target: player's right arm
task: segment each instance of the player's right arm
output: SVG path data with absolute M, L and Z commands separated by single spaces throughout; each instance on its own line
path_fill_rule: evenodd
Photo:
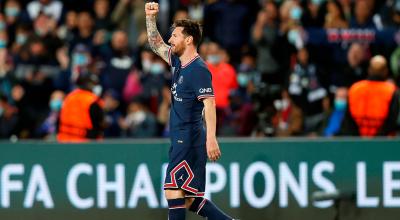
M 170 46 L 165 43 L 162 38 L 157 29 L 156 20 L 156 16 L 159 10 L 159 4 L 154 2 L 150 2 L 145 4 L 146 22 L 147 31 L 148 39 L 151 49 L 158 55 L 168 63 L 169 63 L 169 52 Z

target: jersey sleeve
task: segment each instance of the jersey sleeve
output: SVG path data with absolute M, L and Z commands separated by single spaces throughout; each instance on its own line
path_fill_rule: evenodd
M 168 64 L 172 67 L 179 67 L 180 65 L 179 57 L 173 54 L 172 55 L 171 46 L 168 51 Z
M 191 83 L 192 81 L 192 87 L 198 100 L 203 100 L 201 99 L 207 98 L 214 97 L 214 93 L 212 85 L 212 78 L 211 74 L 208 69 L 204 68 L 200 68 L 193 71 L 192 76 Z

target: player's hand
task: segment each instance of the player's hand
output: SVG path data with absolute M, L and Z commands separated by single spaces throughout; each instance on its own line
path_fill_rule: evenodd
M 145 4 L 145 10 L 146 16 L 154 16 L 158 14 L 159 10 L 159 4 L 154 2 L 150 2 Z
M 218 143 L 215 137 L 211 138 L 207 138 L 206 144 L 207 154 L 208 158 L 212 161 L 217 161 L 221 156 L 221 151 L 220 151 Z

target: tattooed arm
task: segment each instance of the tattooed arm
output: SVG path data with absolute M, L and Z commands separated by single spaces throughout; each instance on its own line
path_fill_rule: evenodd
M 148 39 L 150 46 L 155 53 L 157 54 L 168 63 L 169 63 L 169 57 L 168 53 L 170 46 L 165 43 L 162 38 L 157 29 L 156 22 L 156 16 L 159 10 L 159 6 L 158 3 L 151 2 L 145 4 L 146 19 L 146 23 Z

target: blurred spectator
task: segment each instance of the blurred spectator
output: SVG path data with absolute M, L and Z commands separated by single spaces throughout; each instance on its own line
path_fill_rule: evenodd
M 20 25 L 16 27 L 15 35 L 15 39 L 10 49 L 12 55 L 14 55 L 14 57 L 19 54 L 20 54 L 22 48 L 23 49 L 25 47 L 28 40 L 31 36 L 31 32 L 27 26 L 28 25 Z
M 347 88 L 343 87 L 341 87 L 336 89 L 335 95 L 332 112 L 331 112 L 326 126 L 323 132 L 323 135 L 327 137 L 335 136 L 339 134 L 344 118 L 347 108 Z
M 257 50 L 257 67 L 258 71 L 264 74 L 278 74 L 279 65 L 274 56 L 273 50 L 277 40 L 278 34 L 278 28 L 277 23 L 278 13 L 276 5 L 272 2 L 267 2 L 262 10 L 258 14 L 256 22 L 253 28 L 252 35 L 253 41 Z
M 349 21 L 351 20 L 353 11 L 352 8 L 353 1 L 351 0 L 339 0 L 345 19 L 347 22 L 351 22 Z
M 164 86 L 167 82 L 171 80 L 171 74 L 168 69 L 167 64 L 160 57 L 155 55 L 152 51 L 146 49 L 141 52 L 142 64 L 142 70 L 140 79 L 143 90 L 141 96 L 148 100 L 149 100 L 149 110 L 155 114 L 157 113 L 159 107 L 158 106 L 162 101 L 162 91 Z
M 15 0 L 7 0 L 6 2 L 5 0 L 4 8 L 5 22 L 7 26 L 7 30 L 9 37 L 9 43 L 14 42 L 15 38 L 16 30 L 18 24 L 23 22 L 23 14 L 21 6 L 19 1 Z
M 9 103 L 8 98 L 0 94 L 0 138 L 9 138 L 13 133 L 14 135 L 16 131 L 17 121 L 19 120 L 17 112 L 18 112 L 17 108 L 16 108 Z
M 222 60 L 222 53 L 221 49 L 217 43 L 210 43 L 208 46 L 206 61 L 208 67 L 212 75 L 212 83 L 214 91 L 218 121 L 217 124 L 219 127 L 223 125 L 227 112 L 226 112 L 229 105 L 229 93 L 238 87 L 235 69 L 231 65 L 227 63 Z
M 322 0 L 307 0 L 306 4 L 304 8 L 304 13 L 301 19 L 302 24 L 306 27 L 320 28 L 323 27 L 324 21 L 325 10 L 324 6 L 326 6 L 326 3 Z
M 398 84 L 400 83 L 400 47 L 397 47 L 393 52 L 390 57 L 390 69 L 393 74 L 393 77 L 397 85 Z
M 188 7 L 188 11 L 190 19 L 195 20 L 199 22 L 202 22 L 204 17 L 204 2 L 203 4 L 201 0 L 191 0 L 189 5 Z
M 156 137 L 158 129 L 157 128 L 157 122 L 155 117 L 148 109 L 144 99 L 140 97 L 135 99 L 128 105 L 127 114 L 125 118 L 120 120 L 120 125 L 125 135 L 123 136 L 128 137 L 143 138 Z
M 57 32 L 57 36 L 61 39 L 65 41 L 70 42 L 73 40 L 74 35 L 76 32 L 78 20 L 78 13 L 75 11 L 68 11 L 66 14 L 65 19 L 65 23 L 61 24 L 58 28 Z
M 77 20 L 77 32 L 71 42 L 69 42 L 70 46 L 70 49 L 76 48 L 74 47 L 79 44 L 83 44 L 87 46 L 90 50 L 93 48 L 94 26 L 94 21 L 92 16 L 90 12 L 86 11 L 83 11 L 78 13 Z
M 237 0 L 221 0 L 210 4 L 205 7 L 204 18 L 204 32 L 205 36 L 216 42 L 227 50 L 231 57 L 231 62 L 235 64 L 239 62 L 242 47 L 249 42 L 249 38 L 247 34 L 237 34 L 240 33 L 249 33 L 251 25 L 248 6 Z
M 112 23 L 116 24 L 117 28 L 123 30 L 128 33 L 129 43 L 130 46 L 133 47 L 138 45 L 138 41 L 141 39 L 142 43 L 147 42 L 146 29 L 145 14 L 144 10 L 145 1 L 141 0 L 119 0 L 116 6 L 111 15 Z
M 170 84 L 166 83 L 168 84 L 165 84 L 162 90 L 162 102 L 160 103 L 157 115 L 157 119 L 159 124 L 160 124 L 161 128 L 160 127 L 161 132 L 160 132 L 162 137 L 169 137 L 169 123 L 170 111 L 171 99 L 170 88 Z
M 376 28 L 376 25 L 373 20 L 372 17 L 373 10 L 372 5 L 365 0 L 358 0 L 360 1 L 355 1 L 354 14 L 355 16 L 351 19 L 350 23 L 350 27 L 353 28 Z
M 188 8 L 181 8 L 177 10 L 174 15 L 173 20 L 174 22 L 178 20 L 189 19 L 189 13 L 187 9 Z
M 345 16 L 340 4 L 338 1 L 328 1 L 326 6 L 327 8 L 327 13 L 325 17 L 325 21 L 324 28 L 328 29 L 331 28 L 347 28 L 348 26 L 348 24 L 346 20 L 345 21 Z
M 127 34 L 123 31 L 115 31 L 112 35 L 111 43 L 105 48 L 101 51 L 101 58 L 105 63 L 104 68 L 101 73 L 101 81 L 106 90 L 111 89 L 117 93 L 118 97 L 122 98 L 123 91 L 128 75 L 131 71 L 133 67 L 134 63 L 134 58 L 133 53 L 128 44 L 128 39 Z
M 366 58 L 366 50 L 364 46 L 358 43 L 353 43 L 348 50 L 347 55 L 347 62 L 343 65 L 338 66 L 334 67 L 335 71 L 331 76 L 331 80 L 332 85 L 342 87 L 340 86 L 350 87 L 353 83 L 366 78 L 367 66 L 368 64 Z
M 26 138 L 35 138 L 35 132 L 40 124 L 47 117 L 48 104 L 50 96 L 54 89 L 53 84 L 52 77 L 58 72 L 57 67 L 51 65 L 53 62 L 48 50 L 41 39 L 37 37 L 33 37 L 27 44 L 27 50 L 20 50 L 20 61 L 16 63 L 15 69 L 14 73 L 19 82 L 18 91 L 19 95 L 18 99 L 14 98 L 19 109 L 20 117 L 20 136 Z
M 60 65 L 60 72 L 54 80 L 54 84 L 56 88 L 65 92 L 68 93 L 73 90 L 74 83 L 77 79 L 80 73 L 87 71 L 95 72 L 93 69 L 94 64 L 94 60 L 90 53 L 89 48 L 82 44 L 78 44 L 72 51 L 70 56 L 67 47 L 60 48 L 57 52 L 57 59 Z
M 113 90 L 110 89 L 105 92 L 103 96 L 104 103 L 105 119 L 105 124 L 104 137 L 107 138 L 116 138 L 121 136 L 121 129 L 119 125 L 119 120 L 123 117 L 122 113 L 118 110 L 118 108 L 120 104 L 120 98 L 118 95 L 118 93 Z
M 71 92 L 65 99 L 61 109 L 59 125 L 57 136 L 57 140 L 60 142 L 85 142 L 91 139 L 99 139 L 103 137 L 104 123 L 104 115 L 103 104 L 96 90 L 98 83 L 98 79 L 96 75 L 88 72 L 83 72 L 79 74 L 76 83 L 78 88 Z
M 62 16 L 63 10 L 63 5 L 62 1 L 54 0 L 37 0 L 30 2 L 27 6 L 27 11 L 29 16 L 31 20 L 35 20 L 39 15 L 40 13 L 44 13 L 44 14 L 53 18 L 58 22 L 59 22 Z
M 399 92 L 394 83 L 387 80 L 388 76 L 388 71 L 386 59 L 382 56 L 378 55 L 371 59 L 368 72 L 368 79 L 357 82 L 349 89 L 349 113 L 346 118 L 346 124 L 344 130 L 346 135 L 359 135 L 365 137 L 392 135 L 395 130 L 397 125 L 397 121 L 399 113 Z
M 41 40 L 43 44 L 46 51 L 47 58 L 49 62 L 54 65 L 55 63 L 55 51 L 62 46 L 62 42 L 61 41 L 57 36 L 57 24 L 55 19 L 50 16 L 43 13 L 40 13 L 36 18 L 33 23 L 34 27 L 35 35 L 34 37 L 39 40 Z
M 50 110 L 47 117 L 38 129 L 37 134 L 38 132 L 37 136 L 42 137 L 45 139 L 50 140 L 56 140 L 57 124 L 59 117 L 59 113 L 61 109 L 64 100 L 65 94 L 65 93 L 59 90 L 57 90 L 52 93 L 50 98 L 49 105 Z
M 255 114 L 251 98 L 252 92 L 252 87 L 254 84 L 254 80 L 260 75 L 256 70 L 256 62 L 254 57 L 249 53 L 242 55 L 241 65 L 240 63 L 237 76 L 238 87 L 236 89 L 232 89 L 229 93 L 229 106 L 225 110 L 225 117 L 222 125 L 219 130 L 219 134 L 225 136 L 247 136 L 251 134 L 257 122 L 256 114 Z
M 274 107 L 276 111 L 276 114 L 273 119 L 273 122 L 276 136 L 280 137 L 284 137 L 301 135 L 303 132 L 303 113 L 301 109 L 293 103 L 287 91 L 285 89 L 282 93 L 282 98 L 274 101 Z
M 303 125 L 305 134 L 317 134 L 320 130 L 325 116 L 324 111 L 325 111 L 323 103 L 326 98 L 327 100 L 327 92 L 320 82 L 320 73 L 316 65 L 309 61 L 309 55 L 307 49 L 303 48 L 297 53 L 297 62 L 289 79 L 289 89 L 288 91 L 295 105 L 299 106 L 302 111 L 304 119 Z
M 13 74 L 12 69 L 11 59 L 10 59 L 8 50 L 5 46 L 6 42 L 6 36 L 4 34 L 0 33 L 0 94 L 4 95 L 8 100 L 11 104 L 12 103 L 12 99 L 11 92 L 13 87 L 16 83 L 16 80 Z
M 394 0 L 387 0 L 379 12 L 379 18 L 382 20 L 384 27 L 389 28 L 399 28 L 400 26 L 400 1 Z
M 94 2 L 95 22 L 94 21 L 95 30 L 111 30 L 113 27 L 110 16 L 110 4 L 109 0 L 95 0 Z

